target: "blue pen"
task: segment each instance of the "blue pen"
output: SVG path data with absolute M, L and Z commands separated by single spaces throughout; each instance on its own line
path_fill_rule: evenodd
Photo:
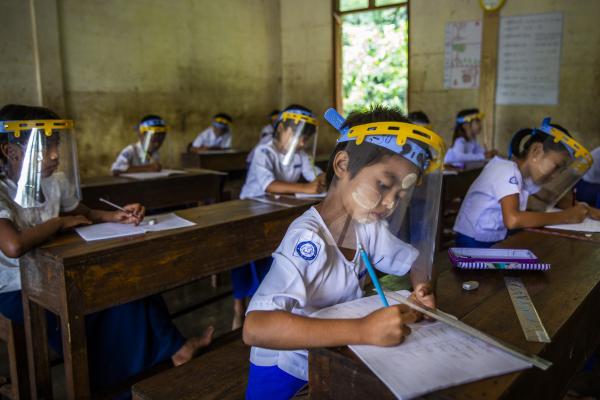
M 371 263 L 365 250 L 363 249 L 360 243 L 358 245 L 359 253 L 366 267 L 370 277 L 374 285 L 376 290 L 379 295 L 382 302 L 385 307 L 389 307 L 389 304 L 380 285 L 374 269 Z

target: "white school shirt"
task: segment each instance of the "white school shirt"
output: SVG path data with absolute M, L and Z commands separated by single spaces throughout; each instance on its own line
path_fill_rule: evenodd
M 208 127 L 198 135 L 192 143 L 192 147 L 208 147 L 212 148 L 217 147 L 223 149 L 231 148 L 232 140 L 231 128 L 225 133 L 218 137 L 214 132 L 212 127 Z
M 246 160 L 247 164 L 250 164 L 252 160 L 254 154 L 258 146 L 265 144 L 267 144 L 273 140 L 274 133 L 274 129 L 272 125 L 268 124 L 270 125 L 266 125 L 262 128 L 258 144 L 252 149 L 248 155 Z
M 241 191 L 240 198 L 243 199 L 259 196 L 265 194 L 266 188 L 275 180 L 294 183 L 298 181 L 302 175 L 306 181 L 312 181 L 323 172 L 317 166 L 313 166 L 307 154 L 302 150 L 295 153 L 291 162 L 287 165 L 283 165 L 284 155 L 276 149 L 272 141 L 267 144 L 257 146 L 250 164 L 246 180 Z
M 273 254 L 273 263 L 270 270 L 252 298 L 247 312 L 281 310 L 302 316 L 309 316 L 315 312 L 327 307 L 361 298 L 363 294 L 364 277 L 367 271 L 357 251 L 352 261 L 348 261 L 338 248 L 333 237 L 316 209 L 313 206 L 291 224 L 281 243 Z M 384 220 L 361 226 L 357 235 L 375 267 L 379 270 L 389 274 L 403 275 L 408 272 L 420 252 L 391 234 Z M 257 366 L 277 366 L 284 371 L 299 379 L 308 380 L 308 351 L 304 349 L 289 351 L 273 350 L 254 346 L 251 350 L 250 361 Z
M 485 151 L 482 146 L 478 143 L 476 139 L 468 140 L 462 137 L 457 139 L 452 146 L 447 152 L 445 156 L 444 163 L 448 164 L 469 162 L 485 160 Z
M 17 187 L 10 179 L 0 179 L 0 219 L 8 219 L 20 230 L 31 227 L 58 216 L 60 212 L 71 212 L 78 206 L 79 202 L 75 195 L 74 190 L 69 188 L 62 173 L 56 173 L 42 180 L 42 189 L 45 196 L 45 202 L 38 207 L 24 209 L 12 200 Z M 21 289 L 21 284 L 19 268 L 19 259 L 7 257 L 4 253 L 0 251 L 0 293 L 12 292 Z
M 146 161 L 142 163 L 145 153 L 142 144 L 138 141 L 137 143 L 129 145 L 122 150 L 111 167 L 111 171 L 125 172 L 132 166 L 138 166 L 150 164 L 152 162 L 160 162 L 160 156 L 158 150 L 153 152 L 150 156 L 150 158 L 146 157 Z
M 504 224 L 500 199 L 513 194 L 519 194 L 519 210 L 524 211 L 527 206 L 528 197 L 538 191 L 539 187 L 531 182 L 523 181 L 522 175 L 515 162 L 497 157 L 494 157 L 484 168 L 481 173 L 471 186 L 461 206 L 453 230 L 480 241 L 493 242 L 503 240 L 507 234 L 507 229 Z
M 583 177 L 582 179 L 587 182 L 595 184 L 600 184 L 600 146 L 599 148 L 594 149 L 591 153 L 593 160 L 593 164 Z

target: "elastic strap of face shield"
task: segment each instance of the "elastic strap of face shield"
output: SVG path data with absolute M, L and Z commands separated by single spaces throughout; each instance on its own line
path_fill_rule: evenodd
M 49 137 L 53 134 L 55 130 L 73 129 L 73 120 L 22 120 L 20 121 L 0 121 L 0 133 L 12 133 L 14 137 L 18 138 L 21 136 L 21 132 L 33 130 L 33 129 L 42 130 L 47 137 Z
M 345 120 L 335 109 L 331 108 L 325 112 L 325 118 L 341 135 L 337 142 L 355 141 L 358 146 L 364 141 L 383 147 L 406 158 L 426 174 L 442 168 L 445 151 L 445 144 L 442 138 L 434 132 L 419 125 L 396 121 L 378 122 L 348 127 L 344 127 Z M 422 146 L 416 143 L 424 143 Z M 434 155 L 430 149 L 436 153 Z

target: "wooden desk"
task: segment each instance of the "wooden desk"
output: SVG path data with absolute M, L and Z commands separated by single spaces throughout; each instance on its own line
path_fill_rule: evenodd
M 21 259 L 21 267 L 30 372 L 32 379 L 32 398 L 52 398 L 49 372 L 45 314 L 44 308 L 60 315 L 63 345 L 67 395 L 71 399 L 86 399 L 90 396 L 84 315 L 138 299 L 218 273 L 270 255 L 279 244 L 289 225 L 314 202 L 289 198 L 280 200 L 287 206 L 262 203 L 250 200 L 238 200 L 184 210 L 176 213 L 198 224 L 191 227 L 124 238 L 87 243 L 74 233 L 65 234 L 29 253 Z
M 82 202 L 90 208 L 110 210 L 113 209 L 98 200 L 101 197 L 120 205 L 137 202 L 142 203 L 148 210 L 202 203 L 212 203 L 220 201 L 221 193 L 226 175 L 216 171 L 197 169 L 193 170 L 187 170 L 185 174 L 177 174 L 166 177 L 146 180 L 137 180 L 123 177 L 105 176 L 85 179 L 82 183 Z
M 210 150 L 200 153 L 181 153 L 181 163 L 184 168 L 203 168 L 231 173 L 232 172 L 240 173 L 241 172 L 245 173 L 247 169 L 246 159 L 248 155 L 248 151 L 230 150 Z
M 499 271 L 476 271 L 448 270 L 440 274 L 437 287 L 440 309 L 455 315 L 468 324 L 508 342 L 528 352 L 537 354 L 555 364 L 545 372 L 535 368 L 478 381 L 429 394 L 426 398 L 445 399 L 495 399 L 499 398 L 524 399 L 561 399 L 570 380 L 600 343 L 600 321 L 597 317 L 597 306 L 600 301 L 600 271 L 598 264 L 600 257 L 600 246 L 587 242 L 529 232 L 522 232 L 507 239 L 499 247 L 529 248 L 544 261 L 553 264 L 549 272 L 524 272 L 520 274 L 552 340 L 550 344 L 532 343 L 526 341 Z M 311 397 L 321 399 L 357 398 L 390 399 L 394 397 L 383 383 L 347 348 L 310 350 L 310 385 Z M 481 287 L 475 292 L 465 292 L 461 290 L 461 283 L 468 280 L 478 280 Z M 449 262 L 446 255 L 441 255 L 438 265 L 447 266 Z
M 525 230 L 549 235 L 553 235 L 572 239 L 588 241 L 598 244 L 600 244 L 600 233 L 596 232 L 592 233 L 563 230 L 546 228 L 526 228 Z

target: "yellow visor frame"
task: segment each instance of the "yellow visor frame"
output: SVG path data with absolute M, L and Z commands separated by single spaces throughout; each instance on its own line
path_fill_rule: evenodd
M 298 123 L 303 122 L 314 125 L 314 126 L 318 126 L 318 122 L 316 119 L 306 115 L 285 111 L 287 112 L 283 112 L 281 117 L 281 121 L 292 120 L 293 120 L 295 124 L 300 124 Z
M 213 122 L 214 122 L 229 126 L 231 123 L 230 121 L 222 117 L 215 117 L 217 118 L 213 118 Z
M 460 124 L 469 123 L 476 119 L 481 120 L 485 117 L 485 113 L 481 112 L 479 112 L 460 117 L 456 119 L 463 122 L 459 122 Z
M 139 127 L 139 131 L 142 135 L 143 134 L 147 132 L 160 133 L 167 133 L 167 127 L 165 126 L 145 126 L 143 125 Z
M 347 135 L 349 139 L 356 139 L 356 144 L 361 145 L 367 136 L 396 136 L 396 144 L 401 147 L 410 139 L 426 144 L 432 151 L 432 158 L 427 168 L 423 173 L 427 174 L 437 170 L 443 170 L 443 162 L 446 151 L 446 146 L 443 138 L 431 130 L 417 124 L 394 121 L 378 122 L 359 125 L 350 128 Z
M 554 127 L 548 126 L 550 129 L 550 135 L 552 136 L 555 143 L 561 143 L 572 150 L 573 159 L 575 159 L 573 167 L 579 171 L 584 172 L 588 170 L 594 162 L 590 152 L 582 145 L 573 138 L 569 136 L 562 131 Z
M 28 131 L 34 129 L 39 129 L 44 131 L 45 136 L 50 137 L 53 133 L 54 130 L 61 130 L 72 129 L 74 125 L 73 120 L 51 119 L 53 120 L 28 120 L 6 121 L 1 122 L 0 133 L 12 133 L 16 138 L 20 137 L 22 131 Z

